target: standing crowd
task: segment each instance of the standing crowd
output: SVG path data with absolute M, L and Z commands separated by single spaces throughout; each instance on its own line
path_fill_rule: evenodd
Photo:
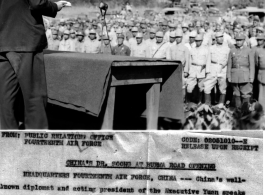
M 236 108 L 240 108 L 243 102 L 249 102 L 253 96 L 253 83 L 259 84 L 259 88 L 254 94 L 265 109 L 265 52 L 264 45 L 265 37 L 263 24 L 257 16 L 250 17 L 247 22 L 243 22 L 221 18 L 213 22 L 182 16 L 170 18 L 160 17 L 155 16 L 152 20 L 137 16 L 129 18 L 113 18 L 103 21 L 98 18 L 91 20 L 87 18 L 63 19 L 57 22 L 53 21 L 46 25 L 46 35 L 48 39 L 48 49 L 55 50 L 100 54 L 121 55 L 143 58 L 156 58 L 181 61 L 183 70 L 183 99 L 187 104 L 187 110 L 193 97 L 195 87 L 197 84 L 199 89 L 196 95 L 199 103 L 204 99 L 205 104 L 211 105 L 211 92 L 214 89 L 219 91 L 219 104 L 222 105 L 225 103 L 228 84 L 233 90 L 233 94 Z

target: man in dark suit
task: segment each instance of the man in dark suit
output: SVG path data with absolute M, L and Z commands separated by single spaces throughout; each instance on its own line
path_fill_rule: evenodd
M 15 116 L 15 102 L 20 88 L 21 89 L 25 108 L 24 115 L 24 120 L 25 128 L 30 129 L 47 129 L 48 125 L 46 113 L 45 109 L 47 101 L 47 92 L 43 54 L 43 49 L 47 47 L 47 41 L 42 16 L 55 17 L 58 11 L 59 11 L 68 3 L 60 1 L 55 3 L 48 0 L 0 0 L 0 129 L 18 129 L 18 121 Z

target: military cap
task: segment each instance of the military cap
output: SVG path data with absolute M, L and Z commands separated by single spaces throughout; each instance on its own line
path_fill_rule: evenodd
M 236 35 L 235 38 L 237 40 L 245 40 L 245 36 L 242 34 L 240 33 Z
M 105 35 L 101 38 L 104 40 L 110 40 L 108 36 L 106 35 Z
M 260 27 L 258 27 L 255 29 L 263 32 L 264 32 L 264 29 L 263 28 L 259 26 Z
M 216 38 L 221 37 L 223 37 L 223 32 L 217 32 L 215 35 Z
M 143 34 L 144 33 L 138 32 L 136 36 L 136 38 L 143 38 Z
M 176 37 L 176 33 L 177 32 L 173 31 L 169 33 L 169 37 L 175 38 Z
M 151 28 L 149 32 L 150 33 L 156 34 L 155 33 L 157 32 L 155 28 Z
M 167 21 L 163 21 L 162 24 L 162 26 L 168 26 L 168 22 Z
M 178 29 L 175 34 L 176 34 L 176 37 L 183 37 L 183 31 L 179 29 Z
M 164 36 L 163 32 L 160 31 L 156 33 L 156 37 L 164 37 Z
M 122 33 L 121 27 L 120 29 L 119 27 L 116 31 L 117 35 L 118 34 Z
M 70 34 L 75 34 L 76 33 L 75 30 L 71 29 L 70 32 Z
M 193 32 L 190 32 L 189 37 L 195 38 L 197 34 L 195 31 L 191 31 Z
M 253 21 L 258 21 L 259 23 L 260 20 L 258 16 L 255 16 Z
M 137 27 L 133 27 L 132 30 L 132 32 L 138 32 L 138 28 Z
M 65 23 L 64 19 L 60 19 L 60 23 L 59 21 L 60 25 L 61 23 Z
M 177 26 L 173 23 L 169 23 L 168 27 L 169 26 L 171 28 L 175 28 Z
M 201 34 L 197 34 L 195 38 L 195 41 L 202 41 L 203 39 L 203 35 Z
M 52 33 L 52 35 L 58 35 L 58 31 L 57 30 L 53 30 Z
M 69 35 L 70 34 L 69 30 L 65 30 L 64 33 L 65 35 Z
M 118 34 L 117 37 L 117 38 L 121 38 L 124 39 L 126 37 L 122 34 Z
M 76 35 L 79 36 L 84 36 L 84 33 L 81 31 L 77 31 Z
M 182 23 L 182 28 L 188 28 L 188 24 L 185 22 Z
M 93 29 L 92 28 L 89 32 L 89 34 L 96 34 L 96 31 Z
M 262 33 L 258 33 L 257 36 L 256 40 L 257 39 L 258 40 L 265 40 L 265 35 Z

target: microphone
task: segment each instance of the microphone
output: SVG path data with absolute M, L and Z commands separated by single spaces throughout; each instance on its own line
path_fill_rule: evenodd
M 104 10 L 106 12 L 108 8 L 108 4 L 104 3 L 106 2 L 101 2 L 99 5 L 100 10 Z

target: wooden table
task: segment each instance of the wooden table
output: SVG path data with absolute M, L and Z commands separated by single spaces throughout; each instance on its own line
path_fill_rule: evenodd
M 116 87 L 122 86 L 133 85 L 137 85 L 150 84 L 150 87 L 146 94 L 146 106 L 147 128 L 148 130 L 153 129 L 158 129 L 159 102 L 160 98 L 161 85 L 163 81 L 163 72 L 167 66 L 176 66 L 176 63 L 166 62 L 142 62 L 113 62 L 111 69 L 111 81 L 107 102 L 106 111 L 105 111 L 102 125 L 102 129 L 113 129 L 113 128 L 115 101 Z

